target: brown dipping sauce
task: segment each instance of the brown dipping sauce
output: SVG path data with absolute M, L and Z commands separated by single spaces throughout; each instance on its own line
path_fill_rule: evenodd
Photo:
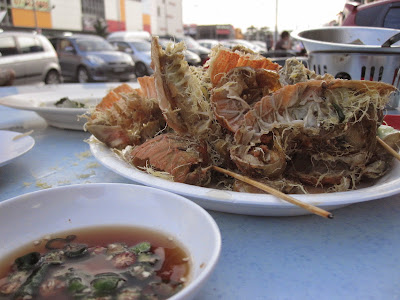
M 32 299 L 122 299 L 126 300 L 135 299 L 167 299 L 181 290 L 189 280 L 191 265 L 188 253 L 184 249 L 177 241 L 163 233 L 143 228 L 124 226 L 99 226 L 85 228 L 54 234 L 51 237 L 32 242 L 0 260 L 0 299 Z

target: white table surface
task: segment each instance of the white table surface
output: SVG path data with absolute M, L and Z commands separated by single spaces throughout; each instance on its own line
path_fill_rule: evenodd
M 231 299 L 400 299 L 400 195 L 352 205 L 334 211 L 335 217 L 332 221 L 313 215 L 293 217 L 261 217 L 240 215 L 209 211 L 216 221 L 222 233 L 222 253 L 215 271 L 196 299 L 200 300 Z M 0 106 L 0 130 L 9 130 L 23 132 L 33 129 L 32 136 L 36 143 L 32 150 L 8 164 L 0 168 L 0 201 L 41 189 L 64 185 L 93 182 L 106 182 L 133 183 L 101 166 L 90 153 L 88 144 L 83 141 L 91 135 L 86 132 L 48 127 L 45 121 L 34 113 Z M 0 96 L 30 91 L 39 87 L 12 88 L 0 88 Z

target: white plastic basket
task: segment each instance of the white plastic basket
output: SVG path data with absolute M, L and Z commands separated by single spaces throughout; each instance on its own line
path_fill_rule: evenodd
M 400 54 L 380 54 L 358 53 L 324 53 L 310 53 L 308 62 L 309 68 L 313 70 L 318 74 L 322 74 L 327 73 L 331 74 L 336 78 L 360 80 L 380 81 L 391 84 L 399 88 L 400 84 Z
M 391 84 L 400 89 L 400 42 L 398 42 L 400 30 L 383 28 L 367 27 L 343 27 L 327 27 L 302 31 L 292 34 L 292 36 L 302 42 L 308 54 L 308 65 L 310 69 L 321 75 L 327 73 L 331 74 L 336 78 L 359 80 L 363 80 L 380 81 Z M 397 92 L 392 98 L 390 105 L 392 107 L 397 107 L 399 102 L 400 95 Z
M 400 42 L 396 42 L 400 37 L 400 30 L 383 28 L 367 27 L 326 27 L 301 31 L 292 35 L 303 43 L 309 57 L 309 67 L 319 74 L 329 73 L 338 78 L 381 81 L 399 86 L 400 52 Z M 384 43 L 391 38 L 391 43 Z

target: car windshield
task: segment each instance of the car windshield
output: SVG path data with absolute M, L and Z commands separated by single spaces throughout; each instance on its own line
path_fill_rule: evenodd
M 134 41 L 132 43 L 137 50 L 141 52 L 147 52 L 151 51 L 151 44 L 149 42 L 141 41 Z
M 80 51 L 89 51 L 87 52 L 94 51 L 104 51 L 113 50 L 113 49 L 112 45 L 107 42 L 107 41 L 99 39 L 78 39 L 76 42 Z

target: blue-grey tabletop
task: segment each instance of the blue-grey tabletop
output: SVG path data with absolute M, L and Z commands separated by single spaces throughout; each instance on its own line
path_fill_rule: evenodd
M 232 214 L 214 211 L 208 211 L 219 226 L 222 236 L 222 249 L 221 256 L 215 271 L 196 299 L 200 300 L 227 299 L 400 299 L 400 195 L 351 205 L 334 211 L 336 217 L 332 220 L 313 215 L 290 217 L 266 217 Z M 0 167 L 0 201 L 38 190 L 65 185 L 99 182 L 135 183 L 101 166 L 91 154 L 88 143 L 84 141 L 91 135 L 86 131 L 70 130 L 48 126 L 45 120 L 32 111 L 0 106 L 0 130 L 14 131 L 24 133 L 33 130 L 30 134 L 35 139 L 35 145 L 31 150 Z M 32 91 L 27 87 L 20 88 L 0 88 L 0 97 L 12 94 Z

